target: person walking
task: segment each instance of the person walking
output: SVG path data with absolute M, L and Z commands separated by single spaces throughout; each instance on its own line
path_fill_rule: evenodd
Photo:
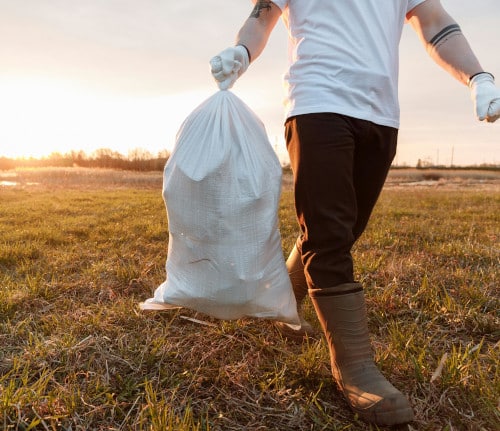
M 493 75 L 483 69 L 457 23 L 446 11 L 439 0 L 276 0 L 272 1 L 254 1 L 254 8 L 237 34 L 236 43 L 211 59 L 211 71 L 221 90 L 229 89 L 262 52 L 280 16 L 288 30 L 289 66 L 284 78 L 287 93 L 285 135 L 294 181 L 295 206 L 300 234 L 287 262 L 298 307 L 309 293 L 328 345 L 333 377 L 352 409 L 365 421 L 379 425 L 396 425 L 410 422 L 415 415 L 408 399 L 381 374 L 374 362 L 369 336 L 363 286 L 354 279 L 352 246 L 364 231 L 379 195 L 396 152 L 399 118 L 398 88 L 399 44 L 404 24 L 408 22 L 415 31 L 432 59 L 452 76 L 469 88 L 476 115 L 480 121 L 493 122 L 500 117 L 500 91 L 495 85 Z M 313 329 L 303 318 L 303 326 L 297 333 L 300 337 Z

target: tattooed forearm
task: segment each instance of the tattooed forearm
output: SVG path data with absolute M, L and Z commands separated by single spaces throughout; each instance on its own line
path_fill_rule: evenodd
M 271 10 L 271 1 L 257 1 L 254 8 L 251 13 L 250 17 L 253 18 L 258 18 L 264 9 Z
M 436 34 L 428 43 L 434 48 L 436 48 L 451 37 L 462 34 L 460 27 L 456 24 L 453 24 L 446 27 Z

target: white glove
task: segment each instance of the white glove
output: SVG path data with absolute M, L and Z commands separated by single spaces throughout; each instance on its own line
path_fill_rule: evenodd
M 471 99 L 473 100 L 476 116 L 480 121 L 495 122 L 500 116 L 500 90 L 495 85 L 493 76 L 486 72 L 484 72 L 473 76 L 468 85 L 471 91 Z
M 238 44 L 237 46 L 228 48 L 210 60 L 211 72 L 221 90 L 226 90 L 232 87 L 235 82 L 247 69 L 249 65 L 249 56 L 246 48 Z

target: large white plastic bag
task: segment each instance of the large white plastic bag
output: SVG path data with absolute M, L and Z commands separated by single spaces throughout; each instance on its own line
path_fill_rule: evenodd
M 274 319 L 299 325 L 295 299 L 283 257 L 277 216 L 281 187 L 281 166 L 268 140 L 264 126 L 255 114 L 237 97 L 229 91 L 219 91 L 194 110 L 183 123 L 177 135 L 176 145 L 164 169 L 163 196 L 166 204 L 169 230 L 169 242 L 166 266 L 167 278 L 156 290 L 153 297 L 141 305 L 143 309 L 167 308 L 171 305 L 188 307 L 221 319 L 237 319 L 245 316 Z

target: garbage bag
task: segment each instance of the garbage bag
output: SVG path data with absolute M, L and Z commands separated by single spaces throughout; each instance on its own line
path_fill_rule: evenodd
M 177 135 L 174 149 L 164 169 L 163 192 L 168 221 L 169 239 L 166 265 L 167 279 L 154 291 L 154 296 L 141 304 L 141 309 L 159 309 L 179 306 L 196 310 L 220 319 L 237 319 L 245 316 L 278 320 L 299 325 L 295 299 L 282 252 L 278 216 L 282 168 L 268 140 L 264 125 L 250 108 L 230 91 L 219 91 L 205 101 L 186 118 Z

